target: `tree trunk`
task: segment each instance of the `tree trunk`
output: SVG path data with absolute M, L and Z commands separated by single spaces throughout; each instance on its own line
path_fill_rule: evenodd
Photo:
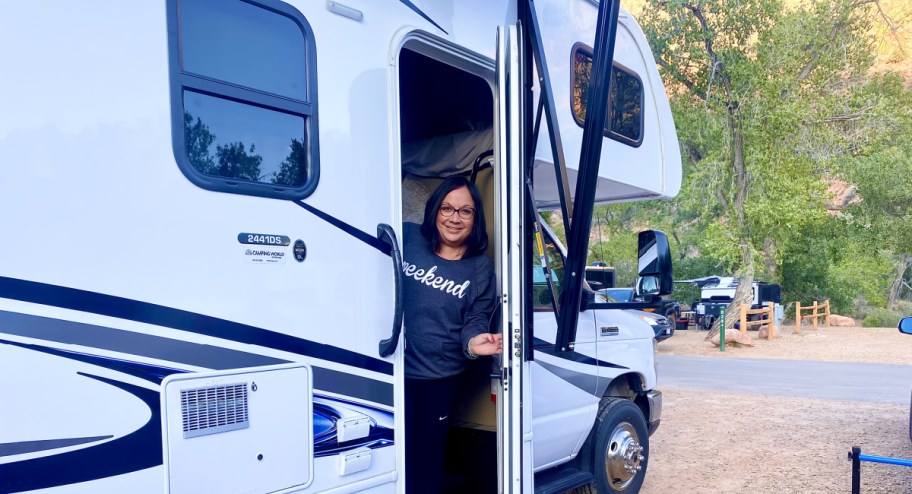
M 748 190 L 748 175 L 744 158 L 743 132 L 741 125 L 741 115 L 738 102 L 732 100 L 730 86 L 727 75 L 722 74 L 723 83 L 728 101 L 727 106 L 727 124 L 732 151 L 731 160 L 733 179 L 736 185 L 734 200 L 731 206 L 730 216 L 734 216 L 736 234 L 740 244 L 741 254 L 741 266 L 738 271 L 739 283 L 732 301 L 727 308 L 725 313 L 726 329 L 731 328 L 740 317 L 740 304 L 745 302 L 749 307 L 752 303 L 752 287 L 754 276 L 754 267 L 753 252 L 750 240 L 750 233 L 744 211 L 744 207 Z M 709 341 L 719 332 L 721 319 L 714 322 L 705 339 Z
M 776 263 L 776 244 L 774 239 L 768 236 L 765 240 L 764 245 L 764 265 L 766 270 L 766 274 L 772 279 L 770 281 L 776 279 L 778 272 L 778 267 Z
M 726 331 L 732 329 L 735 323 L 740 320 L 740 304 L 743 303 L 749 307 L 752 305 L 753 297 L 752 289 L 754 274 L 753 258 L 749 244 L 742 243 L 742 268 L 737 274 L 739 282 L 732 301 L 726 309 L 725 314 Z M 721 324 L 721 318 L 718 318 L 713 324 L 704 341 L 711 341 L 714 336 L 720 332 Z
M 912 257 L 908 254 L 902 254 L 901 259 L 897 262 L 895 276 L 890 288 L 887 308 L 895 309 L 897 300 L 898 300 L 900 291 L 904 280 L 906 271 L 909 265 L 912 261 Z

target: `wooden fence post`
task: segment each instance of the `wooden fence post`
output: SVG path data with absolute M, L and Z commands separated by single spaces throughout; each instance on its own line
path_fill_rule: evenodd
M 826 326 L 830 328 L 830 301 L 827 299 L 825 302 L 825 308 Z
M 815 335 L 817 333 L 818 325 L 817 318 L 818 320 L 818 303 L 815 299 L 813 306 L 813 327 Z
M 797 303 L 796 301 L 796 334 L 800 334 L 801 332 L 801 304 L 799 300 Z
M 772 340 L 775 335 L 776 335 L 777 331 L 775 317 L 775 306 L 773 302 L 767 302 L 769 312 L 768 335 L 768 340 Z

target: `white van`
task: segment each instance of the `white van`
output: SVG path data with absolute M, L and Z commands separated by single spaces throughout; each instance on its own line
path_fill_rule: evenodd
M 672 197 L 680 188 L 681 170 L 677 139 L 664 89 L 640 27 L 616 4 L 585 0 L 344 0 L 97 0 L 89 2 L 32 1 L 7 3 L 0 18 L 0 167 L 0 226 L 5 237 L 0 254 L 0 492 L 96 493 L 404 492 L 403 329 L 398 288 L 401 228 L 436 179 L 467 173 L 483 191 L 501 302 L 494 330 L 504 332 L 505 355 L 479 364 L 451 438 L 451 485 L 464 492 L 557 492 L 591 484 L 600 492 L 637 492 L 646 472 L 649 435 L 660 419 L 652 330 L 639 319 L 593 301 L 581 287 L 593 204 Z M 663 233 L 642 233 L 639 271 L 670 291 L 670 258 Z M 543 235 L 538 213 L 548 210 L 564 219 L 567 252 Z M 532 269 L 538 263 L 548 274 L 548 296 L 533 301 Z

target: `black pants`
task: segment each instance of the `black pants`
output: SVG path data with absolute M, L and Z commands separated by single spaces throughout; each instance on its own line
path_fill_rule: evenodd
M 405 414 L 406 430 L 406 492 L 410 494 L 437 494 L 441 492 L 444 467 L 444 456 L 451 411 L 460 380 L 459 375 L 441 379 L 405 379 L 405 395 L 406 405 Z

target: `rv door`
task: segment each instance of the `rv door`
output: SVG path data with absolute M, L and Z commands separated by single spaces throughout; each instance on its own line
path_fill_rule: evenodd
M 499 492 L 512 493 L 532 492 L 531 417 L 528 407 L 521 406 L 527 388 L 528 364 L 523 361 L 523 259 L 521 220 L 523 208 L 522 168 L 523 158 L 522 81 L 519 26 L 506 26 L 498 29 L 495 125 L 497 136 L 495 152 L 499 176 L 499 205 L 503 214 L 497 216 L 506 224 L 498 225 L 498 230 L 505 235 L 500 244 L 500 275 L 502 290 L 502 325 L 504 336 L 504 348 L 501 371 L 501 396 L 498 402 L 499 425 L 498 430 L 500 474 Z

